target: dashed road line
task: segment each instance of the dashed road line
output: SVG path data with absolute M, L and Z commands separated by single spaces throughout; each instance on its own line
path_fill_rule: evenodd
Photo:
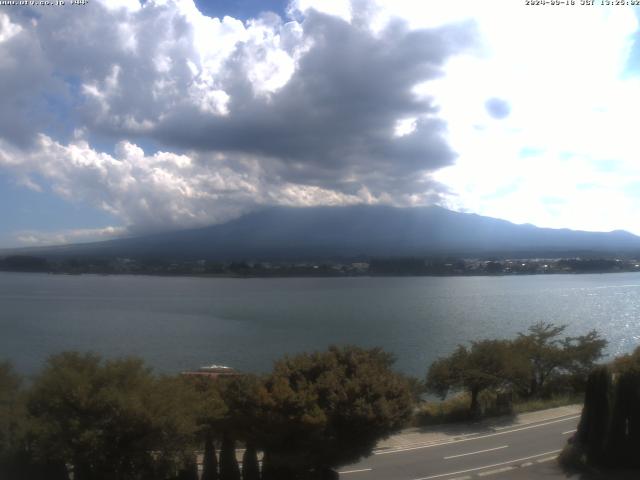
M 565 435 L 573 433 L 577 431 L 577 429 L 572 429 L 574 430 L 565 431 L 567 432 L 562 432 L 562 435 Z
M 373 470 L 370 468 L 364 468 L 366 469 L 350 470 L 344 471 L 340 471 L 337 473 L 342 474 L 348 474 L 359 473 L 371 471 Z
M 558 457 L 557 455 L 553 455 L 548 457 L 536 460 L 537 463 L 543 463 L 557 459 Z
M 526 457 L 515 459 L 493 464 L 459 471 L 440 474 L 417 478 L 412 480 L 429 480 L 437 478 L 447 477 L 457 475 L 473 472 L 499 467 L 524 461 L 559 453 L 561 450 L 555 450 L 553 451 L 545 452 L 538 454 Z
M 438 446 L 464 442 L 508 434 L 521 431 L 566 421 L 572 420 L 580 417 L 580 415 L 576 415 L 568 417 L 528 426 L 492 433 L 456 440 L 444 441 L 444 442 L 414 447 L 400 448 L 393 450 L 374 452 L 374 455 L 383 455 L 410 451 Z
M 478 473 L 479 478 L 480 477 L 497 474 L 512 470 L 513 470 L 517 467 L 511 466 L 507 466 L 500 468 L 491 470 L 484 472 Z
M 520 424 L 516 425 L 512 425 L 499 427 L 493 427 L 493 430 L 498 431 L 499 431 L 511 428 L 515 426 L 525 426 L 535 424 L 541 422 L 545 422 L 553 420 L 561 419 L 565 417 L 572 416 L 570 417 L 575 418 L 575 414 L 569 414 L 560 415 L 555 417 L 551 417 L 541 420 L 534 421 L 528 422 L 524 422 Z M 581 415 L 576 415 L 579 416 Z
M 503 449 L 508 448 L 508 445 L 504 445 L 502 446 L 496 447 L 488 449 L 472 452 L 454 455 L 444 457 L 445 460 L 457 458 L 472 455 L 488 452 Z

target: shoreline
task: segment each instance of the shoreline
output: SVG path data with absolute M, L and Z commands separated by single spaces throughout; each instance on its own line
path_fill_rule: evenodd
M 55 276 L 79 276 L 83 275 L 100 276 L 140 276 L 177 278 L 181 277 L 190 278 L 227 278 L 231 279 L 306 278 L 413 278 L 430 277 L 449 278 L 454 277 L 458 278 L 465 277 L 520 277 L 562 275 L 598 275 L 632 273 L 640 273 L 640 270 L 592 271 L 556 271 L 529 273 L 489 273 L 483 272 L 462 274 L 450 273 L 404 274 L 326 274 L 322 273 L 314 274 L 249 274 L 245 275 L 237 274 L 162 273 L 146 272 L 116 272 L 104 273 L 87 271 L 83 272 L 26 271 L 16 270 L 0 270 L 0 273 L 15 274 L 43 274 Z

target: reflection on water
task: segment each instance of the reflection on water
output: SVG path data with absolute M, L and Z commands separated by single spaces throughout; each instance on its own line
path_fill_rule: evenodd
M 397 354 L 399 369 L 422 377 L 432 359 L 450 352 L 459 343 L 474 339 L 512 336 L 538 321 L 569 324 L 568 334 L 579 334 L 596 327 L 610 341 L 609 354 L 631 351 L 640 341 L 640 273 L 490 277 L 243 279 L 225 279 L 116 276 L 62 276 L 0 273 L 0 357 L 10 358 L 24 374 L 37 371 L 48 354 L 68 349 L 93 350 L 108 356 L 138 354 L 158 370 L 172 372 L 205 364 L 220 363 L 251 371 L 266 371 L 281 354 L 324 348 L 331 343 L 383 347 Z

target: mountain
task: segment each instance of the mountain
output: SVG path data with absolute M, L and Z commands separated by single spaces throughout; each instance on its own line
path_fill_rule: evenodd
M 274 207 L 251 213 L 226 223 L 202 228 L 120 239 L 88 244 L 79 244 L 53 248 L 30 249 L 30 252 L 50 256 L 156 257 L 179 259 L 213 259 L 220 260 L 243 259 L 279 260 L 386 256 L 451 255 L 487 255 L 533 257 L 538 256 L 564 256 L 586 254 L 629 254 L 640 252 L 640 238 L 625 231 L 593 232 L 540 228 L 528 224 L 519 225 L 503 220 L 472 214 L 455 212 L 438 207 L 397 208 L 386 206 L 311 207 L 310 208 Z

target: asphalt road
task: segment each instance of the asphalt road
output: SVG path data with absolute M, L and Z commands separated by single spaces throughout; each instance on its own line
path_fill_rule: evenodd
M 569 415 L 524 425 L 498 427 L 443 443 L 408 445 L 394 449 L 377 451 L 371 456 L 355 464 L 341 468 L 339 471 L 341 480 L 469 480 L 479 478 L 495 479 L 520 478 L 545 478 L 567 478 L 557 466 L 556 457 L 576 428 L 580 415 Z

